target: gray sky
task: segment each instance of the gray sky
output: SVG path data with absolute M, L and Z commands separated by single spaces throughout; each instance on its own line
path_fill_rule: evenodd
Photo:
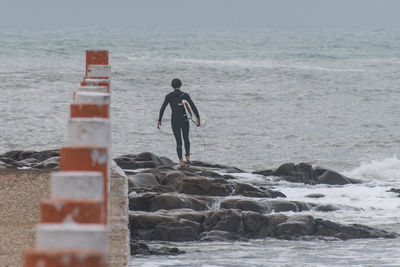
M 86 26 L 139 27 L 247 27 L 310 28 L 400 28 L 400 0 L 95 0 L 0 0 L 0 26 L 27 27 L 82 27 Z

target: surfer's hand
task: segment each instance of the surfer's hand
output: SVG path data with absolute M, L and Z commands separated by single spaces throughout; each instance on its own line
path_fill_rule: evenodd
M 160 129 L 161 125 L 161 121 L 158 121 L 157 128 Z
M 197 118 L 197 125 L 199 128 L 200 124 L 200 118 Z

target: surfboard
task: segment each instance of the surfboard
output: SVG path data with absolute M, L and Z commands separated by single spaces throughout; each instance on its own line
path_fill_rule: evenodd
M 184 107 L 186 114 L 187 118 L 193 122 L 197 125 L 197 118 L 194 113 L 188 101 L 184 99 L 182 99 L 182 103 L 184 106 Z M 204 113 L 203 115 L 197 106 L 197 108 L 201 119 L 201 123 L 199 127 L 205 127 L 206 123 L 206 119 L 204 115 Z

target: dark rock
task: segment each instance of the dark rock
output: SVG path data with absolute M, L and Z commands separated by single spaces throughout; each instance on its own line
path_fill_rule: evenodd
M 215 172 L 204 170 L 202 170 L 199 174 L 200 176 L 204 176 L 210 178 L 219 178 L 224 177 L 220 174 Z
M 267 169 L 265 170 L 261 170 L 253 171 L 252 174 L 257 174 L 265 176 L 271 176 L 275 174 L 276 170 L 271 169 Z
M 358 224 L 347 225 L 343 225 L 329 221 L 325 221 L 320 219 L 316 219 L 317 229 L 317 234 L 324 236 L 332 236 L 344 240 L 358 238 L 394 238 L 398 237 L 398 233 L 389 232 Z
M 167 209 L 165 210 L 174 209 L 188 208 L 199 211 L 207 209 L 207 207 L 204 201 L 198 200 L 194 198 L 186 197 L 185 198 L 176 196 L 174 195 L 161 195 L 154 197 L 151 201 L 150 207 L 150 211 L 156 211 L 162 209 Z
M 293 174 L 296 170 L 296 165 L 293 163 L 285 163 L 278 167 L 278 168 L 274 173 L 273 175 L 278 176 L 292 176 Z
M 386 192 L 389 192 L 400 193 L 400 189 L 392 188 L 391 189 Z
M 336 172 L 331 171 L 327 170 L 322 175 L 318 177 L 318 183 L 333 185 L 341 185 L 350 184 L 351 182 L 348 178 Z
M 154 229 L 158 224 L 163 223 L 173 222 L 177 219 L 175 219 L 173 217 L 161 214 L 152 213 L 150 214 L 147 213 L 143 214 L 135 212 L 135 213 L 130 212 L 129 215 L 129 221 L 130 229 L 134 231 L 141 228 L 148 229 Z
M 193 222 L 185 220 L 186 221 L 180 220 L 182 221 L 178 221 L 167 223 L 162 223 L 157 225 L 154 232 L 153 239 L 155 240 L 174 241 L 178 242 L 185 241 L 193 241 L 198 239 L 200 224 Z
M 314 209 L 314 210 L 319 211 L 326 212 L 330 212 L 338 210 L 340 210 L 340 207 L 336 205 L 330 204 L 319 204 L 321 205 L 317 205 Z
M 152 161 L 136 161 L 136 157 L 133 155 L 124 155 L 116 158 L 114 160 L 117 164 L 117 165 L 123 169 L 127 169 L 132 170 L 144 168 L 155 168 L 156 166 L 154 162 Z
M 161 182 L 165 176 L 165 173 L 161 172 L 160 170 L 154 169 L 149 169 L 145 170 L 139 172 L 141 173 L 150 173 L 154 175 L 157 180 L 160 185 L 161 183 Z M 128 174 L 127 172 L 126 174 Z M 134 174 L 136 174 L 135 172 Z
M 213 196 L 227 196 L 233 192 L 233 186 L 232 186 L 228 184 L 213 184 L 210 189 L 208 195 Z
M 214 164 L 198 161 L 192 161 L 191 165 L 194 166 L 210 168 L 222 169 L 226 170 L 227 173 L 243 173 L 244 171 L 238 168 L 225 165 L 218 164 Z
M 247 196 L 247 197 L 268 198 L 275 198 L 279 197 L 286 198 L 286 196 L 282 193 L 281 192 L 267 189 L 262 190 L 251 185 L 242 183 L 235 183 L 235 189 L 234 194 L 239 195 Z
M 145 195 L 130 197 L 129 198 L 129 210 L 134 211 L 145 211 L 149 212 L 152 199 L 156 196 L 153 194 L 145 194 Z
M 235 176 L 227 174 L 224 174 L 223 177 L 225 179 L 231 180 L 232 179 L 237 179 Z
M 301 236 L 309 235 L 313 235 L 316 231 L 316 224 L 314 219 L 312 216 L 302 215 L 297 215 L 290 217 L 287 221 L 282 223 L 277 226 L 277 237 L 282 238 L 291 238 Z
M 200 234 L 200 241 L 224 241 L 237 240 L 240 238 L 237 236 L 225 231 L 215 230 L 211 230 L 213 231 L 204 232 Z
M 268 211 L 268 207 L 264 204 L 258 202 L 254 200 L 242 199 L 227 199 L 223 201 L 222 200 L 220 207 L 220 208 L 231 209 L 239 209 L 245 211 L 251 211 L 260 213 L 264 213 Z
M 177 255 L 185 253 L 186 252 L 182 251 L 175 247 L 163 247 L 165 246 L 158 247 L 150 247 L 144 243 L 133 240 L 131 240 L 130 243 L 130 249 L 131 255 Z
M 150 173 L 139 173 L 132 176 L 129 176 L 128 179 L 132 182 L 133 186 L 138 187 L 145 187 L 155 185 L 159 185 L 159 183 L 154 174 Z
M 271 212 L 285 212 L 289 211 L 298 212 L 311 209 L 310 208 L 306 203 L 295 201 L 278 200 L 274 201 L 269 201 L 265 203 L 268 207 Z
M 212 186 L 212 184 L 208 179 L 200 177 L 187 177 L 177 182 L 176 185 L 177 192 L 194 195 L 208 195 L 209 190 Z
M 47 159 L 42 162 L 43 164 L 43 169 L 57 169 L 59 168 L 60 158 L 59 156 L 55 156 L 57 157 L 52 157 Z
M 176 171 L 168 171 L 164 177 L 162 178 L 161 183 L 161 184 L 166 185 L 170 185 L 175 186 L 175 185 L 186 177 L 182 172 Z
M 326 196 L 323 194 L 317 193 L 313 193 L 315 194 L 309 194 L 304 197 L 313 198 L 321 198 Z
M 242 218 L 242 214 L 236 211 L 232 210 L 219 210 L 215 211 L 211 211 L 207 213 L 203 223 L 204 231 L 219 230 L 237 234 L 244 234 L 244 227 Z

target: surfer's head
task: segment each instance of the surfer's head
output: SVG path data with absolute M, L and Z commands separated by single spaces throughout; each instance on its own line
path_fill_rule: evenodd
M 177 89 L 181 88 L 182 84 L 181 80 L 177 78 L 175 78 L 171 81 L 171 85 L 173 89 Z

